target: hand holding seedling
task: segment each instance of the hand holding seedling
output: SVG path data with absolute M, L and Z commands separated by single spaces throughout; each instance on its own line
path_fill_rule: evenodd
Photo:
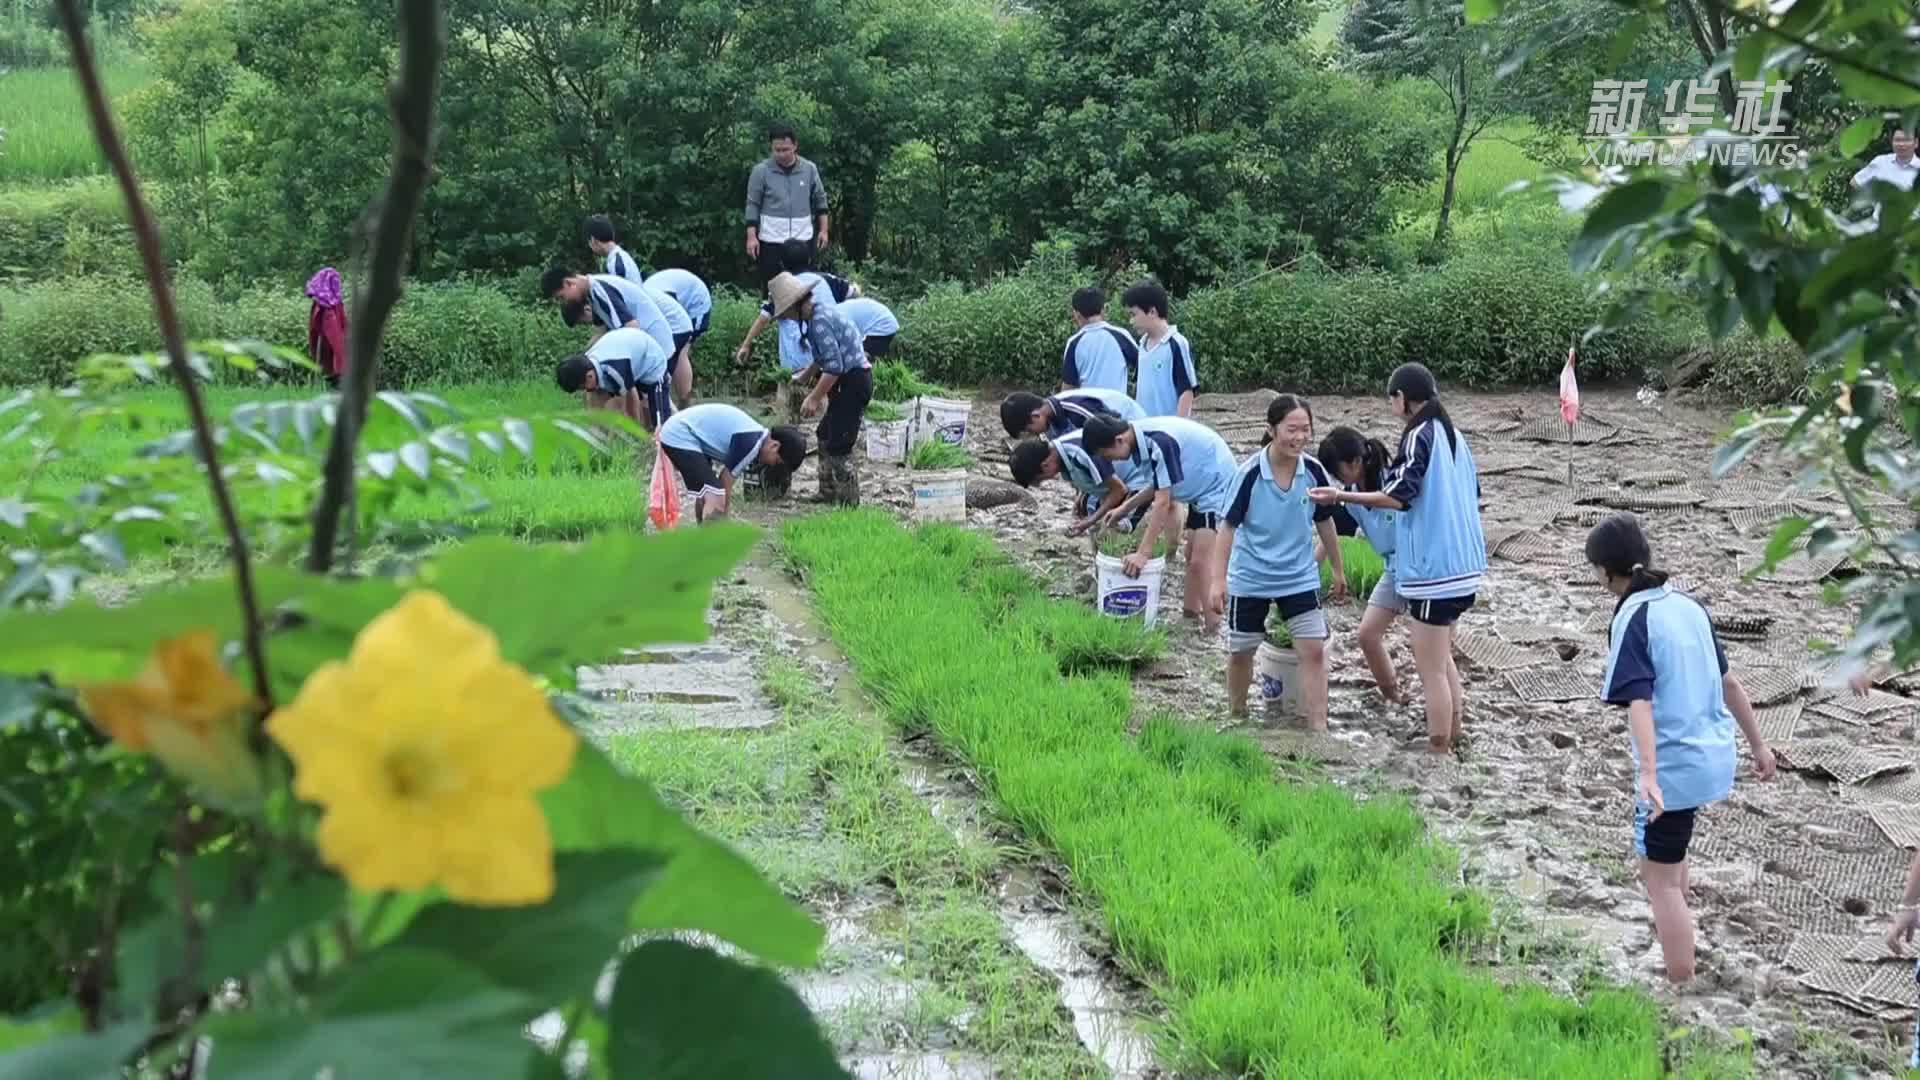
M 1315 504 L 1325 506 L 1339 505 L 1341 490 L 1333 487 L 1316 487 L 1309 490 L 1308 496 Z
M 1122 558 L 1121 570 L 1128 578 L 1138 578 L 1144 570 L 1149 560 L 1149 556 L 1136 551 Z
M 1343 603 L 1347 601 L 1349 592 L 1347 583 L 1344 574 L 1336 574 L 1332 576 L 1329 594 L 1330 600 L 1336 603 Z

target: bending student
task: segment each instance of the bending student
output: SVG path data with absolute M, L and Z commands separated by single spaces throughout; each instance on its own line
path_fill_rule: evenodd
M 1014 481 L 1024 488 L 1063 474 L 1081 498 L 1075 502 L 1076 521 L 1066 530 L 1071 537 L 1106 526 L 1130 532 L 1146 509 L 1144 501 L 1129 515 L 1114 513 L 1132 492 L 1148 487 L 1151 480 L 1134 480 L 1138 474 L 1131 469 L 1123 476 L 1108 459 L 1088 452 L 1083 443 L 1084 431 L 1075 431 L 1055 439 L 1027 438 L 1018 443 L 1009 455 L 1009 466 Z
M 704 403 L 674 414 L 658 430 L 658 445 L 676 469 L 689 494 L 694 495 L 696 522 L 728 514 L 735 478 L 746 471 L 761 471 L 764 490 L 783 490 L 786 479 L 803 461 L 808 447 L 804 435 L 790 427 L 765 428 L 740 409 L 723 403 Z
M 1407 601 L 1397 590 L 1392 568 L 1399 512 L 1351 503 L 1346 506 L 1366 540 L 1387 566 L 1371 593 L 1357 633 L 1361 650 L 1383 698 L 1392 705 L 1404 701 L 1384 640 L 1397 616 L 1408 611 Z M 1365 437 L 1354 428 L 1339 425 L 1320 442 L 1318 460 L 1347 492 L 1378 492 L 1382 487 L 1390 459 L 1382 442 Z
M 1121 561 L 1124 574 L 1138 578 L 1153 556 L 1155 543 L 1164 532 L 1177 534 L 1181 527 L 1176 504 L 1186 505 L 1184 524 L 1188 536 L 1185 602 L 1185 616 L 1204 620 L 1207 633 L 1217 632 L 1221 610 L 1209 605 L 1213 546 L 1238 465 L 1227 442 L 1207 426 L 1179 417 L 1156 417 L 1130 422 L 1099 414 L 1088 421 L 1081 436 L 1086 450 L 1114 462 L 1124 462 L 1151 480 L 1153 509 L 1146 520 L 1137 550 Z
M 1047 397 L 1020 391 L 1007 395 L 1000 407 L 1000 417 L 1010 438 L 1031 435 L 1057 438 L 1082 429 L 1091 416 L 1103 414 L 1129 421 L 1145 418 L 1145 412 L 1134 400 L 1120 391 L 1092 388 L 1065 392 Z
M 569 393 L 585 393 L 588 408 L 615 409 L 641 424 L 649 432 L 655 431 L 674 411 L 670 395 L 671 363 L 651 337 L 634 328 L 620 328 L 600 336 L 585 352 L 568 357 L 557 368 L 556 379 L 560 388 Z

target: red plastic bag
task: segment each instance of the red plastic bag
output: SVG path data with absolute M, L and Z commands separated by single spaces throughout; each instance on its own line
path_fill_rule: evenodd
M 651 477 L 648 511 L 649 517 L 657 531 L 677 526 L 680 516 L 680 505 L 675 472 L 667 455 L 656 448 L 656 458 Z

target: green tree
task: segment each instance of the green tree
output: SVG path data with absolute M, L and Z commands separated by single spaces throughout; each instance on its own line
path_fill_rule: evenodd
M 187 0 L 175 10 L 138 19 L 137 28 L 145 43 L 156 81 L 137 92 L 129 106 L 129 123 L 144 165 L 155 175 L 183 183 L 190 194 L 189 217 L 203 230 L 211 226 L 215 161 L 210 144 L 210 131 L 229 97 L 239 70 L 233 8 L 224 0 Z

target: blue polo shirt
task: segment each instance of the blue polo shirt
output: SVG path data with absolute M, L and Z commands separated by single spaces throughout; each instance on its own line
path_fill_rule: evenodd
M 1403 511 L 1369 507 L 1349 503 L 1343 505 L 1352 517 L 1374 551 L 1390 564 L 1397 542 L 1398 520 Z M 1360 489 L 1350 486 L 1345 490 L 1356 491 Z
M 707 324 L 713 305 L 710 291 L 705 283 L 696 275 L 687 270 L 670 268 L 658 271 L 644 280 L 646 287 L 656 294 L 663 293 L 676 301 L 684 310 L 696 329 L 704 328 Z
M 1094 415 L 1104 414 L 1128 421 L 1144 419 L 1146 415 L 1139 405 L 1123 392 L 1095 388 L 1067 391 L 1046 399 L 1052 411 L 1047 430 L 1048 436 L 1056 438 L 1082 429 Z
M 1636 700 L 1649 700 L 1653 710 L 1655 774 L 1666 810 L 1678 810 L 1701 806 L 1724 798 L 1730 793 L 1735 771 L 1734 719 L 1725 701 L 1722 680 L 1729 666 L 1705 608 L 1692 597 L 1664 586 L 1632 593 L 1622 600 L 1611 624 L 1609 657 L 1601 697 L 1608 703 L 1624 707 Z M 1638 766 L 1646 749 L 1635 745 L 1629 733 L 1629 747 Z
M 836 306 L 854 325 L 863 339 L 870 337 L 883 337 L 898 334 L 900 327 L 898 321 L 890 309 L 878 301 L 864 296 L 839 302 Z
M 1313 554 L 1315 523 L 1332 518 L 1334 508 L 1315 506 L 1306 494 L 1314 487 L 1329 486 L 1329 474 L 1312 455 L 1301 454 L 1290 476 L 1278 477 L 1266 448 L 1262 448 L 1238 467 L 1224 521 L 1235 528 L 1227 575 L 1228 592 L 1237 597 L 1276 598 L 1317 591 L 1321 580 Z
M 1128 461 L 1116 463 L 1089 452 L 1083 446 L 1083 431 L 1076 430 L 1065 435 L 1052 439 L 1051 444 L 1060 459 L 1062 476 L 1082 495 L 1100 497 L 1105 495 L 1107 478 L 1118 475 L 1125 487 L 1131 491 L 1141 490 L 1152 482 Z M 1118 467 L 1125 471 L 1116 471 Z
M 643 289 L 659 308 L 666 320 L 671 333 L 675 335 L 690 334 L 694 328 L 694 321 L 687 310 L 669 293 L 663 289 L 652 285 L 644 285 Z
M 617 244 L 613 244 L 605 257 L 605 274 L 618 277 L 637 285 L 644 284 L 645 276 L 638 261 Z
M 667 357 L 652 337 L 637 329 L 624 327 L 608 331 L 584 353 L 594 367 L 599 388 L 603 392 L 618 395 L 630 389 L 640 389 L 657 384 L 666 376 Z
M 1224 513 L 1238 464 L 1225 440 L 1207 426 L 1183 417 L 1161 416 L 1132 422 L 1136 440 L 1130 464 L 1145 474 L 1153 485 L 1168 492 L 1171 498 L 1203 513 Z
M 1141 341 L 1135 399 L 1148 416 L 1172 416 L 1177 414 L 1178 403 L 1182 393 L 1197 389 L 1198 383 L 1191 347 L 1177 327 L 1170 327 L 1169 336 L 1149 350 L 1144 336 Z
M 1139 349 L 1134 340 L 1122 330 L 1103 319 L 1085 324 L 1070 337 L 1063 352 L 1061 378 L 1063 383 L 1078 388 L 1105 389 L 1123 393 L 1127 390 L 1129 373 L 1138 365 Z
M 724 403 L 702 403 L 675 414 L 660 426 L 658 436 L 660 445 L 676 449 L 697 452 L 716 462 L 737 476 L 757 463 L 757 456 L 769 432 L 742 410 Z
M 666 316 L 654 298 L 646 289 L 623 278 L 602 274 L 589 276 L 588 301 L 594 317 L 609 331 L 625 327 L 630 322 L 637 322 L 637 328 L 648 333 L 669 356 L 675 351 L 673 332 Z

